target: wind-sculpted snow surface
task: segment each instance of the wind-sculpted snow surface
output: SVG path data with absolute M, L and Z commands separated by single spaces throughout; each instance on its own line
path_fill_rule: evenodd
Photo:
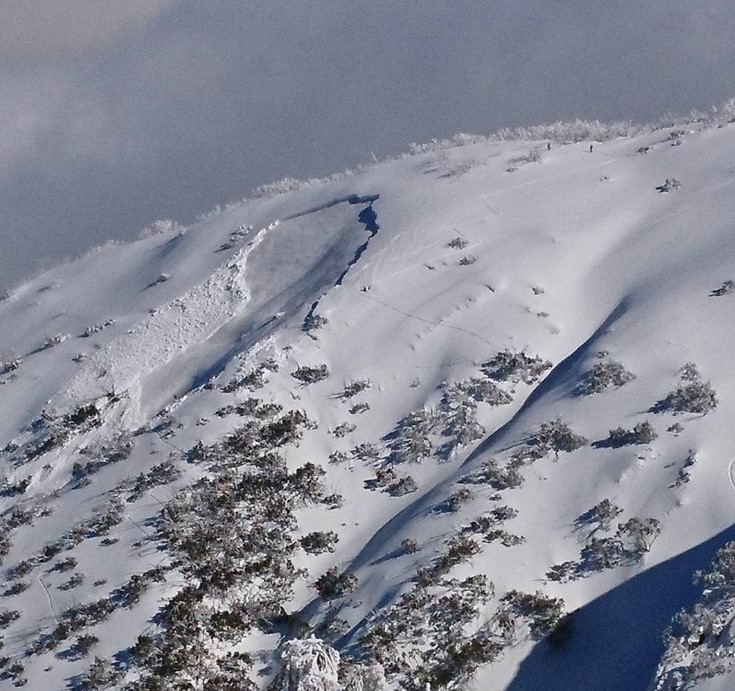
M 722 120 L 587 142 L 465 140 L 462 147 L 432 146 L 352 175 L 231 206 L 186 229 L 171 227 L 127 246 L 109 247 L 40 275 L 0 302 L 0 552 L 2 556 L 0 684 L 38 689 L 120 689 L 422 691 L 444 689 L 726 689 L 733 673 L 732 541 L 735 380 L 730 363 L 735 342 L 735 234 L 735 125 Z

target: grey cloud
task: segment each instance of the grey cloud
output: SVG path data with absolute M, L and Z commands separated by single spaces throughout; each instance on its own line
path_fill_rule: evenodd
M 242 196 L 250 188 L 279 177 L 326 174 L 382 154 L 406 149 L 409 143 L 463 131 L 488 132 L 498 128 L 574 117 L 645 120 L 667 112 L 707 106 L 734 94 L 735 50 L 729 38 L 735 19 L 735 5 L 717 0 L 634 0 L 573 2 L 569 0 L 482 3 L 475 0 L 358 1 L 220 0 L 216 3 L 31 1 L 45 21 L 14 18 L 15 31 L 32 35 L 35 26 L 50 43 L 41 50 L 0 47 L 0 60 L 12 53 L 0 73 L 0 119 L 10 125 L 0 129 L 0 287 L 30 271 L 36 259 L 78 252 L 111 238 L 129 238 L 154 218 L 173 217 L 185 222 L 218 203 Z M 105 6 L 112 14 L 75 29 L 89 6 Z M 64 40 L 56 43 L 45 24 L 54 22 L 65 28 Z M 72 7 L 69 17 L 58 18 L 59 6 Z M 84 50 L 73 51 L 75 31 Z
M 2 21 L 0 25 L 0 59 L 45 59 L 79 55 L 97 50 L 146 25 L 172 4 L 174 0 L 67 0 L 5 0 L 2 9 Z

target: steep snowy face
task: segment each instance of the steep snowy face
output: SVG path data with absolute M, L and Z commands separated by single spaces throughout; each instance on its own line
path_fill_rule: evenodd
M 728 546 L 734 516 L 735 380 L 728 364 L 735 341 L 735 165 L 735 125 L 723 121 L 652 130 L 634 136 L 581 140 L 578 125 L 548 129 L 551 141 L 465 141 L 463 146 L 438 145 L 342 178 L 240 203 L 187 229 L 169 229 L 129 245 L 106 248 L 25 282 L 0 303 L 0 445 L 2 460 L 4 680 L 32 688 L 353 689 L 505 689 L 674 688 L 729 669 L 730 642 L 721 637 L 733 623 Z M 682 607 L 667 646 L 660 636 Z M 698 568 L 712 575 L 692 586 Z

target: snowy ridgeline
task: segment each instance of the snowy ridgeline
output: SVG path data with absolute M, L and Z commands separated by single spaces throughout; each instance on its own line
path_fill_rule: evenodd
M 733 678 L 735 462 L 735 381 L 729 364 L 735 343 L 734 126 L 724 116 L 634 130 L 572 123 L 534 132 L 540 139 L 466 139 L 416 148 L 413 155 L 319 183 L 269 190 L 183 229 L 169 223 L 131 245 L 109 247 L 27 281 L 0 303 L 0 423 L 2 554 L 0 684 L 38 689 L 168 689 L 273 691 L 495 689 L 729 689 Z

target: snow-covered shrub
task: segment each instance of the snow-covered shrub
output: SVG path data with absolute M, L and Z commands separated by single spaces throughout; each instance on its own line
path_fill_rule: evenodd
M 506 350 L 498 353 L 488 361 L 482 365 L 483 372 L 492 379 L 498 381 L 508 381 L 514 383 L 523 382 L 527 384 L 534 384 L 546 371 L 552 367 L 552 363 L 544 360 L 537 356 L 529 356 L 523 351 L 517 352 Z
M 370 481 L 374 486 L 383 488 L 388 486 L 397 479 L 396 471 L 391 467 L 384 467 L 377 470 L 374 480 Z
M 79 691 L 101 691 L 104 689 L 110 689 L 114 683 L 118 681 L 121 675 L 114 667 L 110 661 L 105 658 L 95 657 L 94 662 L 88 671 L 86 675 L 82 678 L 81 683 L 78 687 Z
M 21 358 L 13 358 L 6 361 L 0 362 L 0 375 L 4 375 L 16 371 L 20 367 L 23 362 Z
M 443 502 L 440 505 L 442 510 L 454 513 L 458 511 L 461 507 L 472 499 L 472 492 L 468 488 L 464 487 L 456 490 Z
M 65 572 L 71 570 L 77 566 L 77 562 L 76 558 L 70 556 L 56 563 L 51 569 L 51 571 Z
M 338 535 L 333 531 L 320 531 L 309 533 L 303 536 L 299 541 L 304 551 L 310 554 L 321 554 L 325 552 L 333 553 L 335 550 L 335 546 L 339 539 Z
M 272 691 L 340 691 L 339 678 L 340 657 L 338 652 L 315 637 L 304 639 L 297 639 L 289 641 L 282 647 L 281 654 L 283 669 L 271 687 Z
M 651 408 L 651 412 L 658 413 L 668 411 L 679 413 L 683 412 L 698 413 L 704 415 L 716 408 L 718 404 L 716 393 L 709 382 L 703 382 L 696 366 L 692 363 L 687 363 L 680 372 L 681 383 L 663 399 L 659 401 Z
M 484 541 L 488 543 L 499 541 L 503 546 L 508 547 L 516 546 L 525 542 L 525 537 L 521 535 L 521 536 L 512 534 L 502 529 L 496 529 L 488 532 L 484 537 Z
M 83 338 L 87 338 L 91 336 L 100 332 L 109 326 L 115 323 L 115 319 L 109 319 L 104 322 L 95 324 L 92 326 L 86 327 L 81 336 Z
M 344 498 L 342 494 L 338 493 L 330 493 L 321 498 L 319 502 L 321 505 L 326 506 L 329 510 L 340 509 L 344 504 Z
M 467 266 L 473 264 L 477 261 L 477 257 L 474 255 L 466 255 L 459 260 L 458 263 L 461 266 Z
M 355 403 L 348 411 L 351 414 L 360 414 L 366 412 L 370 409 L 370 404 L 366 402 Z
M 474 377 L 464 381 L 458 382 L 448 388 L 442 403 L 450 408 L 457 405 L 460 405 L 466 401 L 472 401 L 476 403 L 485 403 L 492 406 L 506 405 L 512 402 L 512 397 L 492 382 L 484 379 Z
M 497 490 L 513 489 L 522 486 L 523 482 L 523 477 L 516 466 L 507 463 L 505 467 L 501 467 L 496 459 L 491 458 L 484 462 L 479 471 L 470 475 L 464 477 L 461 481 L 473 484 L 487 484 Z
M 81 426 L 90 421 L 93 425 L 100 423 L 99 418 L 100 412 L 94 403 L 89 405 L 81 406 L 76 409 L 72 412 L 64 416 L 64 423 L 70 426 L 77 427 Z
M 56 334 L 45 339 L 39 347 L 38 350 L 44 350 L 49 349 L 55 346 L 60 344 L 69 339 L 69 334 Z
M 475 539 L 462 534 L 459 534 L 452 537 L 447 544 L 447 550 L 434 561 L 431 568 L 433 575 L 437 576 L 441 576 L 447 573 L 455 566 L 470 559 L 480 551 L 480 547 Z
M 469 245 L 469 240 L 460 236 L 453 238 L 447 243 L 447 247 L 459 250 L 463 249 Z
M 75 640 L 74 647 L 75 653 L 80 657 L 86 657 L 94 646 L 100 641 L 97 636 L 90 634 L 82 634 Z
M 720 288 L 713 290 L 710 294 L 711 297 L 716 297 L 728 295 L 732 294 L 735 290 L 735 281 L 731 280 L 726 280 Z
M 405 554 L 411 554 L 416 552 L 420 549 L 418 544 L 416 540 L 409 538 L 404 538 L 401 543 L 401 548 Z
M 408 475 L 400 478 L 388 485 L 386 490 L 391 496 L 398 497 L 418 491 L 418 485 L 412 476 Z
M 383 668 L 379 663 L 374 661 L 367 664 L 359 664 L 343 662 L 340 666 L 339 673 L 340 686 L 341 691 L 389 691 Z
M 560 420 L 556 419 L 542 424 L 533 435 L 530 443 L 547 453 L 553 450 L 557 458 L 560 452 L 572 452 L 586 445 L 588 441 L 585 437 L 575 434 L 567 424 Z
M 341 451 L 334 451 L 328 455 L 328 460 L 330 464 L 339 464 L 349 461 L 349 456 L 345 452 Z
M 635 425 L 632 430 L 626 430 L 620 427 L 610 430 L 609 434 L 607 439 L 601 442 L 597 442 L 595 446 L 609 447 L 616 448 L 627 445 L 644 444 L 649 444 L 659 436 L 652 425 L 648 420 Z
M 328 323 L 328 318 L 310 311 L 305 318 L 302 327 L 302 331 L 314 338 L 312 332 L 320 329 Z
M 337 567 L 333 567 L 324 574 L 318 578 L 314 585 L 321 598 L 325 600 L 331 600 L 343 597 L 353 591 L 357 585 L 357 578 L 352 574 L 344 572 L 340 572 Z
M 8 627 L 12 622 L 20 618 L 20 613 L 16 610 L 10 610 L 4 609 L 0 611 L 0 629 L 4 629 Z
M 8 596 L 6 597 L 14 596 L 26 591 L 30 586 L 29 581 L 18 580 L 13 583 L 8 589 L 4 591 L 3 596 Z
M 290 375 L 305 385 L 313 384 L 328 378 L 329 372 L 326 364 L 322 364 L 317 366 L 301 366 Z
M 600 393 L 613 388 L 618 388 L 623 386 L 634 379 L 636 377 L 624 367 L 622 363 L 615 361 L 597 362 L 592 368 L 583 375 L 583 380 L 577 389 L 577 394 L 591 394 Z
M 516 590 L 511 590 L 504 595 L 501 600 L 514 616 L 528 618 L 531 637 L 537 640 L 546 637 L 558 626 L 564 614 L 564 599 L 548 597 L 538 590 L 535 594 L 524 593 Z
M 355 380 L 346 385 L 344 389 L 341 393 L 337 394 L 337 398 L 343 400 L 347 400 L 370 388 L 371 382 L 366 379 L 362 379 L 358 380 Z
M 437 415 L 431 410 L 421 409 L 410 413 L 399 422 L 396 429 L 390 436 L 391 461 L 395 463 L 417 463 L 431 455 L 434 449 L 430 436 L 434 431 L 439 421 Z
M 601 501 L 587 512 L 578 518 L 575 522 L 576 525 L 584 525 L 592 523 L 597 524 L 597 529 L 601 531 L 606 531 L 610 529 L 613 520 L 622 513 L 622 509 L 606 498 Z
M 337 438 L 341 438 L 356 430 L 356 425 L 345 422 L 339 425 L 332 431 L 333 435 Z
M 449 458 L 460 448 L 482 438 L 485 433 L 484 427 L 478 423 L 476 418 L 478 404 L 483 403 L 493 406 L 508 404 L 512 401 L 511 396 L 502 390 L 494 383 L 485 379 L 474 377 L 468 380 L 457 382 L 447 387 L 439 406 L 437 422 L 443 422 L 445 426 L 441 435 L 451 438 L 439 450 L 439 454 L 444 458 Z
M 350 452 L 353 459 L 368 463 L 375 463 L 380 457 L 380 452 L 375 444 L 368 442 L 363 442 L 352 448 Z
M 578 572 L 583 573 L 586 571 L 598 571 L 610 568 L 614 568 L 622 563 L 623 551 L 620 541 L 614 538 L 610 537 L 597 538 L 593 537 L 589 541 L 581 550 L 581 563 L 575 565 Z
M 674 178 L 667 178 L 664 184 L 657 186 L 656 190 L 661 193 L 666 193 L 672 190 L 679 189 L 681 185 L 680 181 Z
M 171 278 L 170 274 L 166 273 L 167 272 L 162 272 L 159 276 L 146 286 L 146 288 L 151 288 L 162 283 L 167 281 Z
M 538 147 L 533 147 L 526 152 L 521 158 L 520 156 L 519 162 L 532 163 L 541 161 L 542 157 L 542 149 Z
M 295 506 L 304 506 L 311 503 L 316 503 L 323 499 L 326 492 L 323 479 L 327 472 L 320 466 L 309 462 L 300 467 L 286 479 L 286 483 L 283 489 Z
M 691 478 L 690 473 L 690 469 L 697 461 L 697 454 L 692 450 L 690 450 L 682 466 L 679 470 L 674 486 L 677 487 L 687 483 Z
M 78 572 L 73 574 L 66 582 L 59 586 L 59 589 L 66 591 L 71 590 L 79 586 L 83 583 L 85 579 L 84 574 Z
M 489 627 L 477 625 L 478 615 L 493 595 L 493 586 L 483 574 L 471 576 L 463 580 L 449 579 L 439 582 L 439 576 L 431 574 L 429 568 L 419 571 L 416 583 L 412 590 L 403 594 L 391 608 L 378 619 L 360 641 L 363 647 L 379 660 L 395 685 L 403 691 L 425 691 L 426 687 L 436 690 L 444 688 L 466 688 L 471 676 L 480 664 L 491 662 L 503 648 Z
M 628 543 L 628 548 L 630 552 L 637 556 L 642 556 L 643 553 L 650 551 L 652 544 L 661 532 L 660 523 L 657 519 L 651 518 L 642 519 L 635 517 L 624 523 L 619 524 L 617 534 L 618 538 Z
M 278 364 L 275 360 L 269 359 L 243 374 L 239 374 L 232 378 L 221 390 L 225 393 L 233 393 L 242 388 L 247 388 L 251 390 L 259 389 L 264 387 L 266 383 L 265 375 L 266 371 L 277 372 L 279 368 Z

